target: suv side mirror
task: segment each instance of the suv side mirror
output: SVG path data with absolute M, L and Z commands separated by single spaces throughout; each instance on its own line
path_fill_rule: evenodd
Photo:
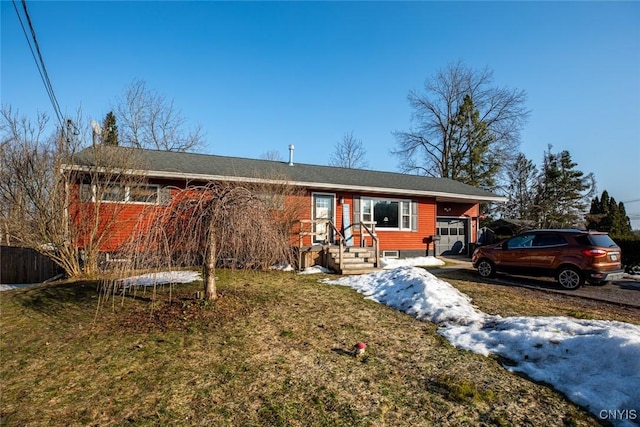
M 508 241 L 504 241 L 506 242 L 503 242 L 501 246 L 503 250 L 507 250 L 508 248 Z

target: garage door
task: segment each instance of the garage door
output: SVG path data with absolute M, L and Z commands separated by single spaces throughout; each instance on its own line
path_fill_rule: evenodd
M 437 253 L 440 255 L 446 255 L 465 254 L 468 241 L 467 234 L 468 226 L 467 228 L 468 220 L 466 219 L 454 219 L 437 219 L 437 233 L 440 237 L 440 241 L 437 244 Z

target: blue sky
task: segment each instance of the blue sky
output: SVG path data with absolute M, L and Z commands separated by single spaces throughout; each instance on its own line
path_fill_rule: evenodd
M 397 145 L 392 132 L 411 128 L 411 111 L 407 102 L 408 91 L 421 89 L 426 79 L 449 64 L 461 60 L 473 68 L 491 68 L 497 85 L 526 90 L 531 115 L 521 137 L 521 150 L 538 165 L 549 143 L 554 151 L 569 150 L 580 171 L 595 173 L 599 192 L 605 189 L 626 207 L 637 229 L 640 225 L 640 2 L 138 2 L 80 2 L 34 1 L 27 4 L 53 87 L 62 111 L 72 117 L 80 106 L 85 118 L 101 121 L 133 79 L 143 79 L 149 87 L 170 98 L 190 122 L 204 127 L 207 153 L 255 158 L 272 149 L 287 157 L 289 144 L 296 144 L 296 162 L 326 164 L 336 142 L 348 131 L 363 141 L 371 169 L 397 171 L 398 160 L 388 153 Z M 37 110 L 54 114 L 11 2 L 1 1 L 1 102 L 33 118 Z

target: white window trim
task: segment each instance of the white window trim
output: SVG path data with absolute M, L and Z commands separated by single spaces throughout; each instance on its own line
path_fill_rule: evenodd
M 361 197 L 360 218 L 365 222 L 364 216 L 365 214 L 365 205 L 370 201 L 371 211 L 370 213 L 371 217 L 371 221 L 374 221 L 375 215 L 375 202 L 379 201 L 388 202 L 398 202 L 398 227 L 381 227 L 379 223 L 376 226 L 376 231 L 400 231 L 404 232 L 409 231 L 414 231 L 412 220 L 414 218 L 418 219 L 414 214 L 412 200 L 408 199 L 380 198 L 376 197 Z M 403 227 L 403 218 L 408 216 L 409 220 L 408 227 Z M 402 207 L 405 203 L 408 207 L 408 214 L 403 214 Z
M 311 208 L 311 218 L 315 220 L 315 196 L 326 196 L 332 198 L 332 205 L 331 209 L 332 209 L 330 221 L 331 221 L 335 224 L 337 213 L 337 197 L 336 193 L 318 192 L 311 192 L 311 202 L 310 200 Z M 312 244 L 319 244 L 313 241 L 318 237 L 311 235 Z M 312 229 L 315 233 L 315 225 L 312 225 Z M 336 238 L 333 236 L 334 232 L 332 230 L 332 238 Z
M 123 186 L 119 184 L 115 184 L 111 186 L 118 186 L 124 189 L 124 196 L 123 200 L 100 200 L 101 203 L 123 203 L 136 205 L 159 205 L 160 197 L 160 185 L 156 184 L 127 185 Z M 132 201 L 130 199 L 130 194 L 131 188 L 137 186 L 143 186 L 149 188 L 155 187 L 156 195 L 155 201 L 150 202 Z M 97 200 L 97 186 L 95 184 L 91 186 L 92 191 L 91 194 L 91 200 L 94 204 Z

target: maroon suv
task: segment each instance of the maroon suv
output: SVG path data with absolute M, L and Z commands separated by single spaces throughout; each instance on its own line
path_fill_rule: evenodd
M 479 247 L 473 252 L 472 263 L 482 277 L 492 277 L 497 271 L 532 276 L 545 276 L 554 277 L 564 289 L 576 289 L 584 284 L 585 280 L 592 284 L 601 285 L 613 280 L 621 279 L 624 274 L 621 263 L 621 252 L 619 247 L 606 233 L 571 229 L 550 229 L 546 230 L 531 230 L 499 243 Z

